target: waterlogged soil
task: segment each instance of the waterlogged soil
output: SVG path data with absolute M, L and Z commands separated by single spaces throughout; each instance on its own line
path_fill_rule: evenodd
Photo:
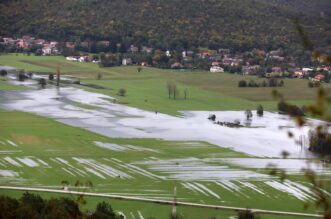
M 35 113 L 39 115 L 49 117 L 66 124 L 82 128 L 107 136 L 117 138 L 154 138 L 167 140 L 194 141 L 204 141 L 221 147 L 225 147 L 254 156 L 261 157 L 276 157 L 280 158 L 283 151 L 289 152 L 291 158 L 301 158 L 310 157 L 311 155 L 306 149 L 309 127 L 298 128 L 294 122 L 287 116 L 269 112 L 265 112 L 263 117 L 256 116 L 255 111 L 252 120 L 247 121 L 244 111 L 184 111 L 180 117 L 176 117 L 159 113 L 146 111 L 123 105 L 114 103 L 112 97 L 75 88 L 69 87 L 63 88 L 53 88 L 11 92 L 1 91 L 2 100 L 1 107 L 10 110 L 17 110 Z M 216 114 L 216 121 L 229 122 L 233 122 L 238 119 L 245 127 L 234 128 L 218 125 L 207 119 L 210 114 Z M 77 103 L 86 106 L 94 106 L 90 109 L 82 108 L 72 103 Z M 287 137 L 289 132 L 293 133 L 294 138 Z M 318 122 L 314 120 L 309 120 L 313 124 Z M 26 82 L 30 87 L 31 83 Z

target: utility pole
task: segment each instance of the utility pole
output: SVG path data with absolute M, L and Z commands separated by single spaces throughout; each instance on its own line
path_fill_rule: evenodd
M 60 83 L 60 68 L 61 67 L 57 66 L 57 81 L 56 86 L 59 87 Z

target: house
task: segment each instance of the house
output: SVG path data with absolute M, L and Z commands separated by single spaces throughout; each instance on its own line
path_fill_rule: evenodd
M 4 44 L 8 45 L 12 45 L 16 43 L 16 42 L 17 41 L 12 38 L 8 37 L 4 37 L 3 40 Z
M 310 68 L 302 68 L 302 70 L 304 74 L 308 74 L 314 71 L 314 69 Z
M 326 77 L 322 74 L 319 74 L 317 75 L 313 78 L 317 81 L 321 81 L 320 82 L 324 80 L 325 78 Z
M 172 64 L 171 67 L 173 69 L 179 69 L 183 68 L 183 65 L 181 63 L 177 62 L 176 62 Z
M 190 51 L 186 51 L 186 55 L 189 56 L 193 57 L 192 56 L 194 55 L 194 51 L 188 50 Z
M 202 52 L 200 53 L 200 57 L 204 59 L 209 58 L 211 55 L 211 53 L 207 51 Z
M 281 73 L 282 72 L 282 68 L 280 67 L 273 67 L 272 70 L 273 73 Z
M 302 70 L 298 70 L 294 72 L 294 77 L 299 78 L 303 78 L 305 74 L 304 73 Z
M 69 56 L 65 58 L 67 59 L 65 60 L 70 61 L 79 61 L 79 58 L 71 56 Z
M 228 49 L 227 49 L 222 48 L 218 49 L 218 54 L 223 55 L 229 55 L 230 54 L 230 50 Z
M 66 42 L 65 44 L 66 48 L 71 49 L 75 49 L 75 44 L 72 42 Z
M 148 47 L 144 46 L 142 48 L 142 52 L 148 53 L 152 53 L 153 52 L 153 48 Z
M 262 50 L 257 50 L 255 51 L 257 55 L 264 56 L 266 55 L 266 51 Z
M 23 39 L 20 39 L 18 43 L 18 47 L 24 50 L 30 49 L 28 48 L 32 45 L 31 44 Z
M 127 65 L 131 65 L 132 63 L 132 59 L 130 58 L 123 58 L 122 61 L 122 65 L 126 66 Z
M 210 72 L 215 73 L 223 73 L 224 71 L 225 70 L 221 67 L 217 66 L 213 66 L 210 68 Z
M 82 47 L 87 48 L 89 47 L 89 42 L 88 41 L 84 41 L 80 43 L 81 48 Z
M 110 41 L 104 40 L 103 41 L 99 41 L 96 43 L 102 45 L 106 47 L 110 46 Z M 120 47 L 121 47 L 121 45 L 117 46 Z
M 138 53 L 139 52 L 139 48 L 133 45 L 132 44 L 128 50 L 128 52 L 134 53 Z
M 45 55 L 56 55 L 60 54 L 57 48 L 56 47 L 58 44 L 58 42 L 54 41 L 49 43 L 45 43 L 41 46 L 43 46 L 42 49 L 42 54 Z
M 44 44 L 44 45 L 42 49 L 42 54 L 45 55 L 51 55 L 52 53 L 52 47 L 48 44 Z
M 44 39 L 36 39 L 36 41 L 35 39 L 33 43 L 40 46 L 44 45 L 46 42 Z
M 220 62 L 216 61 L 213 61 L 212 64 L 212 66 L 220 66 Z
M 245 65 L 247 66 L 242 66 L 242 74 L 245 75 L 252 75 L 256 74 L 257 70 L 261 67 L 258 65 L 251 65 L 253 66 Z

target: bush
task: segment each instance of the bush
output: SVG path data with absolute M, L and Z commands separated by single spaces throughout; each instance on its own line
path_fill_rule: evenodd
M 110 204 L 103 202 L 98 204 L 95 211 L 89 215 L 80 211 L 78 203 L 72 199 L 68 198 L 52 198 L 48 200 L 44 199 L 40 196 L 29 193 L 24 193 L 20 199 L 15 199 L 3 196 L 0 196 L 0 218 L 12 219 L 21 218 L 74 218 L 78 219 L 82 218 L 103 219 L 103 218 L 112 219 L 119 218 L 114 212 Z
M 247 82 L 245 80 L 241 80 L 240 82 L 239 80 L 238 87 L 247 87 Z
M 49 80 L 52 80 L 50 81 L 54 80 L 54 75 L 53 74 L 49 74 Z
M 277 87 L 278 85 L 278 80 L 275 78 L 270 78 L 268 82 L 269 82 L 269 87 Z
M 20 82 L 26 81 L 24 80 L 28 78 L 23 72 L 19 72 L 21 73 L 18 73 L 17 77 L 18 81 L 22 81 Z
M 243 211 L 239 211 L 238 215 L 238 219 L 258 219 L 259 217 L 251 211 L 247 209 L 248 210 Z
M 259 116 L 263 116 L 264 112 L 264 110 L 262 105 L 259 105 L 257 108 L 257 115 Z
M 45 87 L 47 83 L 45 79 L 44 78 L 40 78 L 38 81 L 38 84 L 42 87 L 40 88 L 45 88 Z
M 102 78 L 102 74 L 100 73 L 98 73 L 96 78 L 97 80 L 101 80 Z
M 114 219 L 116 218 L 116 216 L 110 204 L 105 202 L 104 202 L 97 204 L 96 211 L 91 215 L 91 219 L 97 219 L 101 218 Z
M 7 71 L 3 69 L 3 70 L 0 71 L 0 76 L 4 77 L 5 76 L 7 75 Z
M 278 109 L 279 113 L 283 114 L 287 114 L 291 116 L 304 116 L 304 111 L 302 109 L 295 105 L 288 104 L 284 101 L 280 101 L 278 104 Z
M 119 96 L 125 96 L 126 94 L 126 90 L 123 88 L 119 89 L 119 90 L 117 94 Z
M 215 121 L 216 119 L 216 115 L 214 114 L 210 115 L 209 115 L 208 119 L 212 121 Z
M 257 87 L 257 85 L 254 80 L 250 80 L 248 84 L 249 87 Z
M 325 155 L 330 155 L 331 153 L 331 135 L 327 130 L 319 131 L 319 132 L 311 130 L 309 133 L 308 137 L 309 139 L 309 150 L 313 152 L 318 153 Z
M 311 88 L 320 87 L 321 83 L 318 81 L 309 81 L 308 83 L 308 87 Z
M 278 84 L 279 87 L 283 87 L 284 85 L 284 81 L 282 80 L 280 80 Z

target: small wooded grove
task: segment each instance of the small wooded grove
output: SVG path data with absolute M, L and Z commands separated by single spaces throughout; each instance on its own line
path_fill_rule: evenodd
M 240 80 L 238 83 L 238 87 L 282 87 L 286 84 L 285 83 L 282 79 L 272 78 L 268 78 L 270 79 L 264 80 L 261 82 L 257 82 L 253 80 L 245 81 L 247 80 Z
M 91 212 L 84 212 L 80 210 L 79 205 L 76 201 L 70 198 L 56 198 L 44 199 L 40 196 L 35 194 L 28 193 L 24 193 L 21 198 L 17 199 L 9 197 L 4 196 L 0 196 L 0 219 L 13 219 L 22 218 L 37 219 L 53 219 L 57 218 L 66 219 L 68 218 L 73 219 L 120 219 L 121 217 L 115 214 L 110 204 L 105 202 L 102 202 L 97 205 L 95 210 Z

